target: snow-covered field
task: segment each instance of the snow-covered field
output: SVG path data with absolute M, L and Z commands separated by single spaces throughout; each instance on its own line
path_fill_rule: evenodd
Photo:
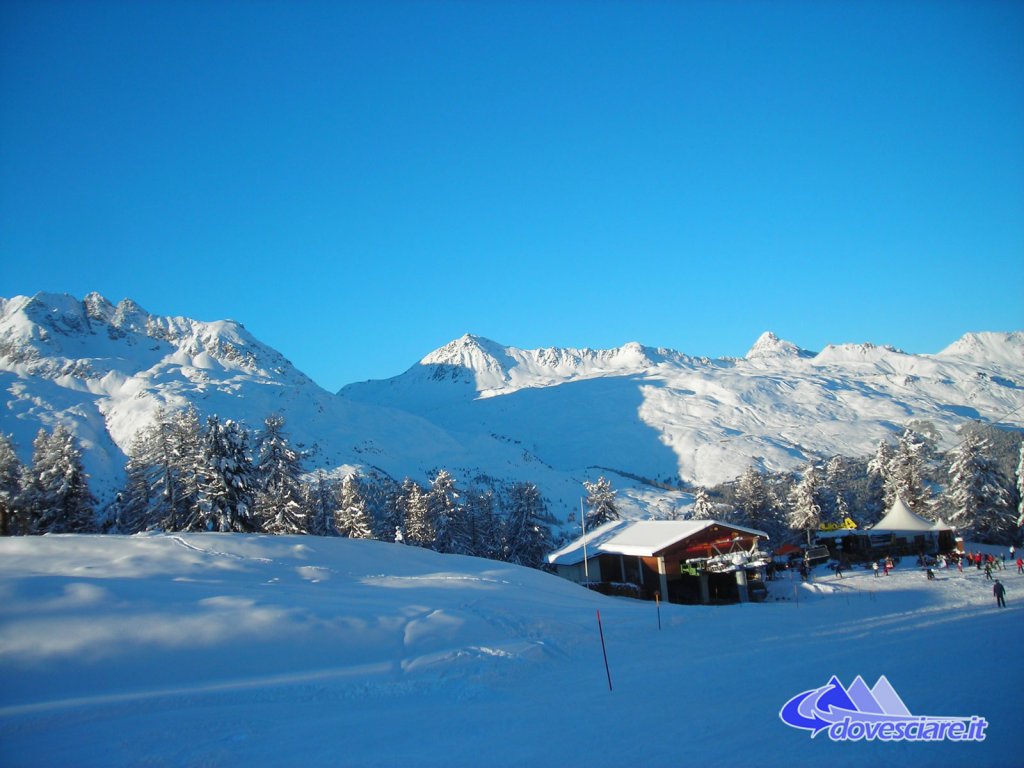
M 661 606 L 661 630 L 655 604 L 599 596 L 551 575 L 495 562 L 452 556 L 382 542 L 224 534 L 156 535 L 129 537 L 55 536 L 0 539 L 0 764 L 7 766 L 407 766 L 818 765 L 1012 765 L 1023 761 L 1024 666 L 1019 657 L 1024 621 L 1024 575 L 1004 570 L 1008 608 L 998 609 L 982 572 L 941 570 L 933 583 L 906 560 L 889 578 L 852 570 L 840 581 L 821 568 L 814 584 L 772 583 L 773 599 L 763 604 L 719 607 Z M 979 715 L 989 722 L 984 743 L 837 743 L 785 725 L 779 708 L 798 693 L 823 686 L 833 674 L 847 685 L 859 674 L 871 685 L 884 674 L 914 715 Z M 613 688 L 609 691 L 595 617 L 600 609 Z

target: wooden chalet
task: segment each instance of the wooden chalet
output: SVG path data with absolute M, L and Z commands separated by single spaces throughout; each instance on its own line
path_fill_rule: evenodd
M 764 532 L 715 520 L 647 521 L 616 520 L 599 527 L 549 555 L 547 561 L 560 576 L 602 591 L 653 599 L 656 591 L 663 600 L 676 603 L 712 603 L 742 602 L 764 596 L 763 567 L 771 556 L 760 550 L 758 545 L 769 538 Z

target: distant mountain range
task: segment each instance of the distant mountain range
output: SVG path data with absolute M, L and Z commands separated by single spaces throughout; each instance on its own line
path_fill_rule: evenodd
M 551 348 L 524 351 L 469 334 L 448 343 L 394 378 L 348 385 L 335 395 L 322 389 L 277 351 L 259 342 L 237 322 L 153 316 L 127 298 L 115 305 L 94 292 L 83 299 L 50 294 L 0 299 L 0 386 L 5 394 L 0 430 L 12 434 L 24 460 L 30 458 L 32 438 L 41 425 L 67 424 L 82 441 L 95 494 L 108 499 L 120 484 L 123 463 L 133 437 L 161 405 L 177 409 L 192 402 L 202 415 L 214 413 L 258 428 L 269 413 L 282 413 L 291 439 L 309 452 L 309 466 L 342 472 L 372 467 L 396 477 L 422 480 L 442 466 L 465 480 L 480 476 L 537 482 L 558 514 L 577 506 L 581 480 L 607 473 L 637 513 L 660 512 L 685 502 L 685 497 L 645 482 L 714 484 L 737 476 L 748 466 L 773 470 L 799 468 L 810 456 L 865 455 L 913 418 L 932 421 L 946 445 L 955 444 L 957 429 L 971 419 L 1018 428 L 1024 423 L 1024 332 L 969 333 L 935 355 L 915 355 L 887 346 L 834 344 L 815 354 L 765 332 L 743 358 L 707 359 L 633 343 L 609 350 Z

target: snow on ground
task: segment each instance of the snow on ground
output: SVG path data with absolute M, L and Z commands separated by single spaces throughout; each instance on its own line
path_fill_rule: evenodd
M 600 596 L 551 575 L 485 560 L 448 556 L 394 544 L 304 537 L 185 534 L 124 537 L 50 536 L 0 539 L 0 763 L 7 766 L 399 766 L 732 765 L 820 764 L 834 766 L 1014 763 L 1022 758 L 1018 731 L 1024 719 L 1024 668 L 1018 654 L 1024 619 L 1024 575 L 1004 570 L 1008 607 L 998 610 L 983 572 L 944 570 L 933 583 L 906 560 L 887 578 L 856 569 L 840 580 L 820 568 L 813 584 L 773 581 L 772 598 L 764 604 L 714 607 L 662 605 L 660 631 L 655 604 Z M 786 726 L 778 717 L 781 706 L 798 693 L 825 685 L 834 673 L 847 685 L 859 674 L 871 685 L 884 673 L 914 715 L 979 715 L 989 720 L 983 743 L 835 743 Z M 600 609 L 614 690 L 608 688 L 595 617 Z

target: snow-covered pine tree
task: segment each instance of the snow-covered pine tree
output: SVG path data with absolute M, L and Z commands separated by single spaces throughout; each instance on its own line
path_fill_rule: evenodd
M 890 508 L 896 499 L 897 489 L 891 470 L 893 459 L 893 448 L 886 440 L 881 440 L 877 446 L 875 454 L 868 463 L 867 468 L 869 475 L 878 477 L 882 483 L 883 493 L 883 505 L 886 510 Z
M 7 536 L 22 532 L 19 517 L 16 512 L 16 503 L 21 490 L 22 478 L 24 469 L 21 462 L 17 456 L 11 438 L 7 435 L 0 433 L 0 536 Z
M 841 456 L 835 455 L 825 465 L 824 475 L 820 489 L 819 500 L 822 521 L 841 523 L 848 515 L 849 506 L 846 497 L 849 471 L 846 460 Z
M 545 555 L 553 549 L 550 530 L 544 519 L 547 515 L 547 508 L 536 486 L 531 483 L 516 483 L 509 490 L 508 501 L 509 505 L 504 527 L 505 533 L 502 559 L 512 563 L 532 567 L 539 567 L 544 561 Z
M 610 521 L 621 519 L 615 500 L 616 493 L 611 484 L 604 476 L 600 476 L 595 482 L 584 481 L 583 485 L 587 493 L 586 504 L 589 509 L 585 518 L 587 532 Z
M 259 529 L 271 534 L 294 534 L 307 533 L 309 528 L 309 511 L 306 506 L 301 477 L 300 455 L 290 445 L 284 431 L 284 417 L 275 413 L 264 420 L 264 427 L 257 439 L 257 458 L 254 469 L 255 486 L 254 513 Z
M 400 507 L 401 486 L 391 478 L 378 472 L 371 470 L 360 475 L 360 490 L 365 501 L 372 528 L 373 538 L 382 541 L 393 541 L 396 529 L 400 529 L 404 520 L 404 512 Z
M 185 464 L 180 457 L 184 454 L 176 422 L 180 417 L 161 407 L 154 414 L 152 423 L 138 432 L 133 440 L 126 466 L 126 481 L 114 502 L 115 529 L 122 533 L 134 533 L 142 530 L 158 528 L 174 530 L 187 515 L 188 505 L 183 493 L 181 478 L 185 470 Z M 196 444 L 198 439 L 192 438 L 192 444 Z
M 1016 473 L 1016 484 L 1018 495 L 1018 516 L 1016 522 L 1017 530 L 1017 539 L 1019 542 L 1020 536 L 1020 529 L 1024 527 L 1024 441 L 1022 441 L 1019 450 L 1019 455 Z
M 972 432 L 967 432 L 955 452 L 949 470 L 949 481 L 945 495 L 946 507 L 950 516 L 948 522 L 964 535 L 971 536 L 987 542 L 1008 542 L 1015 528 L 1015 516 L 1010 505 L 1010 495 L 996 463 L 987 453 L 987 442 Z
M 158 445 L 158 464 L 160 476 L 156 486 L 161 500 L 162 515 L 158 516 L 158 527 L 171 531 L 187 529 L 189 521 L 199 517 L 200 483 L 203 475 L 204 455 L 204 434 L 197 411 L 191 403 L 187 408 L 173 413 L 167 419 L 156 421 L 159 428 Z
M 492 490 L 477 490 L 467 492 L 464 510 L 469 528 L 469 554 L 480 557 L 501 560 L 503 541 L 502 523 L 495 511 L 495 496 Z
M 228 420 L 221 422 L 217 416 L 209 416 L 203 436 L 202 463 L 199 474 L 199 497 L 196 512 L 189 521 L 188 530 L 230 531 L 249 532 L 256 530 L 252 506 L 253 471 L 247 448 L 247 433 L 235 422 Z
M 891 461 L 889 470 L 895 496 L 903 500 L 914 513 L 931 519 L 932 513 L 929 507 L 931 493 L 925 481 L 926 464 L 931 455 L 931 445 L 925 437 L 911 428 L 906 428 L 901 435 Z
M 811 532 L 819 527 L 821 520 L 821 510 L 817 500 L 821 481 L 819 473 L 813 463 L 808 463 L 805 467 L 799 482 L 792 487 L 788 496 L 787 513 L 787 522 L 790 529 L 806 532 L 807 541 L 810 545 Z
M 470 543 L 471 535 L 464 511 L 459 501 L 460 495 L 452 475 L 443 469 L 438 471 L 431 483 L 431 487 L 427 494 L 428 518 L 433 521 L 435 536 L 432 546 L 437 552 L 460 554 L 470 554 Z
M 835 506 L 837 522 L 841 523 L 847 520 L 850 516 L 850 511 L 849 506 L 844 496 L 838 491 L 835 500 Z
M 374 520 L 375 537 L 382 541 L 398 541 L 401 533 L 401 543 L 405 543 L 405 528 L 407 516 L 407 503 L 410 490 L 408 486 L 412 481 L 406 477 L 402 483 L 395 482 L 389 478 L 383 479 L 378 476 L 368 483 L 369 488 L 366 494 L 372 513 L 375 499 L 378 505 Z
M 94 527 L 94 498 L 90 491 L 75 437 L 62 425 L 58 425 L 51 434 L 41 428 L 33 443 L 33 460 L 19 505 L 24 505 L 28 520 L 28 533 L 63 533 L 88 531 Z
M 125 469 L 125 483 L 118 493 L 113 505 L 115 531 L 124 534 L 133 534 L 146 529 L 152 519 L 155 495 L 159 498 L 160 494 L 154 491 L 149 478 L 150 469 L 147 440 L 150 429 L 139 431 L 133 439 Z
M 690 519 L 699 520 L 707 520 L 716 518 L 716 508 L 710 497 L 706 489 L 702 487 L 698 487 L 694 494 L 694 502 L 691 510 Z
M 764 476 L 752 466 L 748 466 L 737 482 L 735 497 L 740 524 L 772 534 L 776 527 L 775 500 L 766 483 Z
M 436 533 L 433 521 L 429 517 L 430 510 L 427 501 L 427 495 L 419 485 L 407 477 L 402 483 L 401 503 L 405 516 L 402 528 L 404 542 L 408 544 L 428 548 L 432 545 L 435 539 Z
M 367 504 L 362 492 L 359 477 L 355 472 L 345 477 L 338 492 L 337 510 L 334 521 L 334 527 L 339 535 L 350 538 L 369 539 L 373 536 L 370 517 L 367 508 Z
M 304 485 L 305 506 L 310 512 L 310 533 L 319 536 L 338 536 L 334 521 L 337 508 L 337 491 L 326 474 L 322 469 L 318 469 L 311 483 Z

